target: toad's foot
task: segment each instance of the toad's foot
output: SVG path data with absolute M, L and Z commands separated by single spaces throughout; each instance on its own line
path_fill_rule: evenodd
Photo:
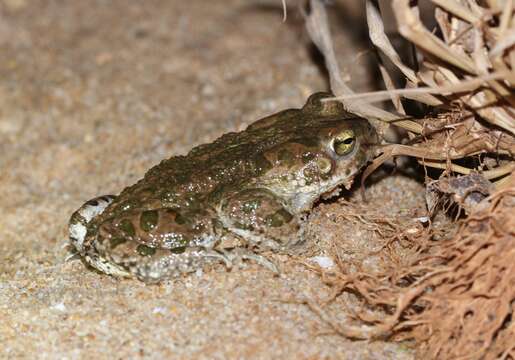
M 276 274 L 279 274 L 280 272 L 275 263 L 264 256 L 256 253 L 248 249 L 244 248 L 233 248 L 235 249 L 227 250 L 223 251 L 224 255 L 231 261 L 232 266 L 238 265 L 244 261 L 242 260 L 248 260 L 253 261 L 262 266 L 266 268 Z
M 149 283 L 156 283 L 166 279 L 176 277 L 182 274 L 195 272 L 206 264 L 214 262 L 222 262 L 229 270 L 235 265 L 239 265 L 244 260 L 251 260 L 268 269 L 277 274 L 280 272 L 274 263 L 263 256 L 244 248 L 238 248 L 218 251 L 213 249 L 209 249 L 192 247 L 188 247 L 182 253 L 172 254 L 166 249 L 155 249 L 149 257 L 134 264 L 127 263 L 123 265 L 140 280 Z

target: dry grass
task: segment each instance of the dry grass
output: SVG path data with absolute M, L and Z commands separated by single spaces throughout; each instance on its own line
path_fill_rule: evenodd
M 411 141 L 409 146 L 390 144 L 384 147 L 383 155 L 377 159 L 367 174 L 389 158 L 400 155 L 414 156 L 427 166 L 445 169 L 447 174 L 455 173 L 468 174 L 475 170 L 484 173 L 487 178 L 494 179 L 510 176 L 514 168 L 515 140 L 515 95 L 512 90 L 515 83 L 515 52 L 512 39 L 515 26 L 512 19 L 513 1 L 506 1 L 502 9 L 480 8 L 477 4 L 470 9 L 461 2 L 473 5 L 473 1 L 445 1 L 445 8 L 437 8 L 435 17 L 439 24 L 443 41 L 423 26 L 418 16 L 418 8 L 409 6 L 409 0 L 394 0 L 392 4 L 401 34 L 411 41 L 425 57 L 419 65 L 420 71 L 414 71 L 404 64 L 386 36 L 380 14 L 371 1 L 365 1 L 371 42 L 402 72 L 406 79 L 406 89 L 393 89 L 391 78 L 385 68 L 381 67 L 387 91 L 362 94 L 355 94 L 343 81 L 334 52 L 325 9 L 321 2 L 313 0 L 311 4 L 311 14 L 306 18 L 308 32 L 316 45 L 324 55 L 333 92 L 349 111 L 369 118 L 383 135 L 389 123 L 408 130 Z M 408 119 L 399 97 L 412 99 L 432 107 L 434 116 L 422 119 Z M 456 160 L 473 157 L 477 159 L 493 158 L 497 159 L 501 160 L 473 168 L 457 165 Z M 374 106 L 370 103 L 387 99 L 391 99 L 397 111 L 397 115 Z
M 306 18 L 307 29 L 313 41 L 324 55 L 333 94 L 349 111 L 368 118 L 382 135 L 392 125 L 406 130 L 407 135 L 404 143 L 384 145 L 380 154 L 364 173 L 364 179 L 385 161 L 399 155 L 414 157 L 423 165 L 443 170 L 440 179 L 428 179 L 428 205 L 434 209 L 440 197 L 464 207 L 468 217 L 461 221 L 459 233 L 446 241 L 432 241 L 431 229 L 418 235 L 419 249 L 406 264 L 398 264 L 385 274 L 349 274 L 342 265 L 339 271 L 330 275 L 320 272 L 325 280 L 336 289 L 336 294 L 347 291 L 359 294 L 364 300 L 363 311 L 356 316 L 362 324 L 355 326 L 334 323 L 321 306 L 308 301 L 308 305 L 328 321 L 337 332 L 348 337 L 364 339 L 384 338 L 417 340 L 420 358 L 515 359 L 515 323 L 513 319 L 515 299 L 515 144 L 515 19 L 513 0 L 431 0 L 437 7 L 434 15 L 439 31 L 430 31 L 421 22 L 417 5 L 408 0 L 392 0 L 392 5 L 400 34 L 414 46 L 420 58 L 417 69 L 412 69 L 403 62 L 385 33 L 381 13 L 371 0 L 365 2 L 370 39 L 378 51 L 392 63 L 405 78 L 405 89 L 393 88 L 392 75 L 380 64 L 380 70 L 387 90 L 357 95 L 344 83 L 333 48 L 325 6 L 320 0 L 310 0 L 310 13 Z M 427 106 L 431 114 L 419 120 L 406 114 L 402 98 L 414 100 Z M 376 107 L 371 103 L 391 99 L 395 113 Z

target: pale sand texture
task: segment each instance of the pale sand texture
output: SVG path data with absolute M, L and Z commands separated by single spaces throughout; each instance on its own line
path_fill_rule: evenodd
M 273 256 L 283 273 L 279 278 L 254 263 L 239 271 L 228 272 L 221 266 L 156 286 L 147 286 L 135 280 L 117 280 L 85 268 L 81 261 L 64 262 L 69 253 L 65 247 L 68 216 L 85 201 L 100 194 L 116 193 L 142 176 L 147 169 L 166 157 L 188 151 L 193 146 L 213 139 L 227 131 L 241 129 L 260 117 L 290 106 L 301 106 L 309 92 L 326 89 L 325 79 L 311 58 L 303 36 L 302 21 L 291 14 L 287 24 L 281 23 L 280 2 L 237 1 L 51 1 L 5 0 L 1 3 L 0 24 L 0 358 L 190 358 L 411 359 L 410 350 L 396 344 L 353 342 L 334 335 L 316 335 L 330 329 L 305 306 L 280 301 L 305 294 L 322 298 L 330 293 L 315 274 L 286 256 Z M 423 203 L 420 193 L 420 184 L 398 176 L 378 183 L 370 190 L 375 201 L 394 213 Z M 356 86 L 365 89 L 371 78 L 362 57 L 357 61 L 359 35 L 344 35 L 355 26 L 349 23 L 338 31 L 337 41 L 344 45 L 343 67 L 351 67 Z M 342 205 L 339 201 L 317 207 L 310 226 L 323 239 L 349 238 L 353 232 L 330 220 Z

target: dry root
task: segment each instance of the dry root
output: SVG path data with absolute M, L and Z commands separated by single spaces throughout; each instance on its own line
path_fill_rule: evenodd
M 495 359 L 501 357 L 515 359 L 515 322 L 513 318 L 515 304 L 515 182 L 508 189 L 500 191 L 490 197 L 463 223 L 457 236 L 449 242 L 437 245 L 436 250 L 429 262 L 436 260 L 443 263 L 448 270 L 421 283 L 425 288 L 418 300 L 426 304 L 423 312 L 407 316 L 405 321 L 408 325 L 411 335 L 423 344 L 419 351 L 422 358 L 459 358 Z M 420 323 L 418 326 L 409 326 L 410 322 Z M 442 266 L 432 265 L 437 269 Z
M 385 33 L 381 15 L 373 0 L 365 1 L 370 38 L 376 49 L 404 75 L 406 83 L 405 89 L 394 89 L 391 76 L 381 64 L 380 69 L 387 90 L 357 95 L 344 83 L 333 48 L 325 8 L 320 0 L 310 0 L 311 12 L 306 20 L 307 29 L 313 41 L 324 55 L 333 92 L 348 110 L 369 119 L 382 135 L 391 124 L 407 131 L 407 142 L 384 145 L 375 160 L 364 173 L 364 179 L 385 161 L 399 155 L 414 157 L 425 166 L 444 170 L 439 180 L 428 179 L 430 204 L 438 204 L 442 195 L 464 207 L 468 217 L 461 222 L 459 232 L 447 241 L 431 241 L 431 233 L 420 234 L 419 251 L 414 253 L 409 264 L 393 264 L 386 273 L 351 272 L 341 263 L 339 272 L 321 273 L 323 279 L 335 289 L 335 298 L 344 292 L 358 294 L 363 301 L 362 308 L 354 314 L 358 325 L 336 323 L 319 304 L 306 300 L 307 304 L 331 325 L 336 332 L 348 337 L 362 339 L 416 339 L 420 358 L 515 359 L 515 94 L 515 17 L 513 0 L 431 0 L 436 6 L 435 19 L 440 29 L 437 33 L 426 28 L 420 20 L 416 0 L 391 0 L 400 33 L 414 45 L 422 59 L 415 70 L 407 66 L 394 49 Z M 401 98 L 413 99 L 431 108 L 430 116 L 420 119 L 407 116 Z M 389 112 L 374 106 L 370 102 L 390 99 L 397 113 Z M 459 178 L 457 174 L 469 176 Z
M 419 344 L 418 355 L 424 359 L 448 359 L 453 358 L 476 359 L 515 359 L 515 322 L 513 318 L 515 301 L 515 180 L 502 189 L 481 201 L 467 219 L 463 220 L 456 235 L 450 239 L 442 241 L 430 241 L 431 231 L 422 229 L 408 240 L 413 244 L 419 244 L 417 250 L 411 253 L 411 263 L 396 262 L 385 267 L 380 274 L 363 271 L 349 271 L 348 265 L 338 261 L 339 271 L 326 272 L 318 269 L 325 283 L 333 287 L 334 295 L 328 302 L 346 292 L 358 294 L 363 301 L 361 308 L 352 315 L 359 323 L 336 323 L 320 304 L 308 299 L 303 301 L 327 322 L 336 333 L 349 338 L 370 340 L 383 338 L 400 340 L 413 339 Z M 410 236 L 399 228 L 393 230 L 394 222 L 390 221 L 384 235 L 397 233 L 397 241 Z M 398 251 L 394 248 L 385 247 L 387 251 Z M 370 218 L 364 225 L 370 227 Z

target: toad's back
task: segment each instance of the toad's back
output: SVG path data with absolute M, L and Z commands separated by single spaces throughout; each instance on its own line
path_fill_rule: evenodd
M 308 102 L 303 109 L 289 109 L 262 119 L 252 124 L 245 131 L 227 133 L 212 143 L 200 145 L 194 148 L 185 156 L 174 156 L 151 168 L 139 182 L 125 189 L 96 221 L 100 221 L 115 216 L 119 216 L 123 211 L 146 210 L 164 207 L 184 209 L 208 206 L 219 201 L 220 197 L 253 185 L 275 165 L 267 154 L 279 146 L 286 144 L 299 144 L 297 151 L 309 151 L 319 146 L 316 134 L 319 129 L 330 127 L 346 118 L 356 118 L 353 114 L 347 113 L 338 107 L 335 114 L 333 109 L 326 114 L 320 113 L 321 105 Z

